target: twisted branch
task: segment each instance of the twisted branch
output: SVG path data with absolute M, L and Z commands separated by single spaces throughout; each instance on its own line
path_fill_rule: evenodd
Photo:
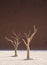
M 5 39 L 11 42 L 14 47 L 16 46 L 14 45 L 12 40 L 6 37 L 5 38 Z

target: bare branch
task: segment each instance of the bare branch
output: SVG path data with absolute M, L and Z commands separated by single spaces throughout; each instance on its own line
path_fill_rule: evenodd
M 6 37 L 4 38 L 9 41 L 10 41 L 13 46 L 15 47 L 15 45 L 14 45 L 12 40 Z
M 28 37 L 28 36 L 25 32 L 24 34 L 27 39 Z
M 14 42 L 10 39 L 6 37 L 5 38 L 5 39 L 11 42 L 12 43 Z
M 34 31 L 32 35 L 28 38 L 30 38 L 31 41 L 32 39 L 37 32 L 37 29 L 35 28 L 35 24 L 33 27 L 34 27 Z
M 28 36 L 29 38 L 30 35 L 30 30 Z
M 21 42 L 18 43 L 18 44 L 19 45 Z
M 18 38 L 21 34 L 20 32 L 18 35 Z
M 34 29 L 35 34 L 37 31 L 36 26 L 35 28 L 35 24 L 33 27 Z
M 26 46 L 27 46 L 26 41 L 23 39 L 22 39 Z
M 19 41 L 22 37 L 22 35 L 21 37 L 19 33 L 18 37 Z
M 15 32 L 11 32 L 15 35 L 14 36 L 18 37 L 16 33 Z
M 14 40 L 15 45 L 19 45 L 20 44 L 19 40 Z
M 11 37 L 16 40 L 17 38 L 13 36 Z
M 21 35 L 20 37 L 21 33 L 18 34 L 18 39 L 21 39 L 22 37 Z
M 16 38 L 12 37 L 15 39 L 16 39 L 16 40 L 21 38 L 20 34 L 22 33 L 20 33 L 17 35 L 14 31 L 13 33 L 15 37 Z
M 16 45 L 16 41 L 14 40 L 15 45 Z

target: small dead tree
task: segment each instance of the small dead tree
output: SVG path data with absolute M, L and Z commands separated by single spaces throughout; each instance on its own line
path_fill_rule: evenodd
M 19 41 L 20 37 L 19 38 L 20 34 L 18 36 L 14 31 L 13 33 L 15 36 L 16 37 L 12 36 L 13 39 L 14 37 L 14 40 L 12 40 L 6 37 L 4 38 L 8 41 L 10 41 L 13 46 L 15 50 L 15 58 L 17 56 L 17 52 L 18 46 L 20 43 Z
M 34 31 L 33 34 L 30 35 L 30 31 L 28 35 L 25 33 L 24 34 L 26 38 L 26 40 L 25 39 L 22 39 L 25 44 L 27 48 L 27 60 L 29 60 L 31 58 L 29 57 L 30 55 L 29 55 L 29 51 L 30 51 L 30 43 L 32 40 L 35 34 L 37 33 L 37 29 L 36 28 L 35 25 L 33 27 L 34 28 Z M 27 40 L 27 41 L 26 41 Z

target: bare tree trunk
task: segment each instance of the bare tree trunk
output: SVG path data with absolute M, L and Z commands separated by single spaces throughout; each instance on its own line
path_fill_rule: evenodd
M 28 45 L 27 50 L 27 60 L 31 59 L 30 58 L 29 55 L 30 57 L 30 49 Z
M 15 56 L 17 56 L 17 48 L 15 48 Z

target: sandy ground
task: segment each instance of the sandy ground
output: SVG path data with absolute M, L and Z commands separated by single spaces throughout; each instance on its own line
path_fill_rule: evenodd
M 40 51 L 35 51 L 31 50 L 30 52 L 30 56 L 31 60 L 26 60 L 26 51 L 22 50 L 23 51 L 17 51 L 18 53 L 18 57 L 13 57 L 14 55 L 14 51 L 12 50 L 10 51 L 6 50 L 8 51 L 3 50 L 5 51 L 1 50 L 0 51 L 0 65 L 47 65 L 47 51 L 42 51 L 38 50 Z

